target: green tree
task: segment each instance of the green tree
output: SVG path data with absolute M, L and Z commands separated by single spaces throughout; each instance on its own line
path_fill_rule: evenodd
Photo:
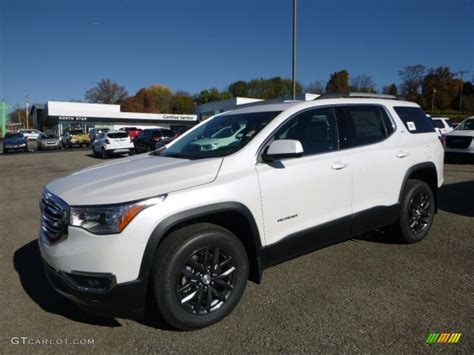
M 248 92 L 248 96 L 254 98 L 264 99 L 265 100 L 277 98 L 288 98 L 292 96 L 292 82 L 290 79 L 286 79 L 279 77 L 272 77 L 274 78 L 266 79 L 261 78 L 251 80 L 248 84 L 249 91 Z M 296 93 L 297 95 L 301 93 L 303 89 L 300 83 L 296 82 Z
M 229 85 L 228 91 L 235 97 L 248 97 L 249 95 L 249 87 L 247 82 L 240 80 Z
M 326 92 L 329 93 L 336 93 L 338 92 L 345 93 L 349 92 L 349 74 L 347 70 L 340 70 L 342 71 L 332 73 L 330 77 L 330 78 L 326 85 Z
M 109 79 L 103 79 L 98 82 L 96 86 L 86 91 L 85 95 L 85 99 L 89 102 L 93 103 L 114 104 L 120 103 L 121 100 L 125 98 L 128 94 L 127 90 L 122 86 L 114 82 Z
M 222 92 L 217 89 L 218 88 L 212 88 L 210 89 L 202 90 L 199 94 L 195 95 L 195 101 L 199 104 L 203 104 L 211 102 L 219 101 L 231 98 L 232 96 L 231 92 L 226 91 Z
M 459 97 L 460 85 L 460 81 L 453 78 L 455 74 L 451 72 L 449 67 L 430 68 L 427 75 L 424 78 L 422 85 L 422 103 L 425 109 L 431 109 L 432 104 L 434 103 L 434 109 L 437 110 L 456 109 L 457 107 L 458 100 L 455 100 Z
M 420 64 L 416 65 L 403 67 L 398 73 L 402 80 L 401 89 L 401 93 L 407 100 L 412 101 L 419 102 L 420 96 L 419 90 L 423 83 L 424 78 L 426 71 L 426 67 Z
M 393 83 L 389 85 L 384 87 L 383 89 L 383 93 L 385 94 L 397 96 L 398 94 L 398 89 L 396 85 L 396 84 Z
M 172 112 L 172 113 L 181 114 L 193 114 L 195 111 L 195 105 L 193 97 L 188 93 L 184 91 L 177 91 L 173 96 L 171 104 Z

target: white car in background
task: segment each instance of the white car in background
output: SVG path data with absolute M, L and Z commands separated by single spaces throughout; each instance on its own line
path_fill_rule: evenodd
M 18 133 L 22 133 L 24 137 L 26 137 L 29 141 L 30 139 L 34 140 L 38 139 L 38 138 L 43 132 L 40 131 L 36 129 L 22 129 L 18 130 Z
M 109 131 L 107 132 L 103 132 L 98 135 L 92 144 L 92 151 L 95 156 L 99 156 L 104 159 L 108 158 L 114 154 L 120 154 L 127 153 L 131 155 L 135 154 L 135 150 L 134 145 L 132 141 L 127 132 L 117 131 Z
M 443 135 L 453 130 L 452 123 L 450 122 L 450 118 L 442 117 L 434 117 L 432 118 L 433 124 L 437 132 L 441 135 Z
M 474 155 L 474 116 L 471 116 L 459 124 L 454 130 L 450 132 L 445 135 L 446 153 L 465 153 Z

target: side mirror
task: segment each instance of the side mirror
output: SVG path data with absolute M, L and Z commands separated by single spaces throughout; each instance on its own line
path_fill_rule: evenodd
M 289 158 L 295 158 L 303 156 L 304 151 L 300 141 L 296 140 L 291 140 L 285 139 L 283 140 L 277 140 L 273 141 L 262 156 L 262 159 L 267 162 Z

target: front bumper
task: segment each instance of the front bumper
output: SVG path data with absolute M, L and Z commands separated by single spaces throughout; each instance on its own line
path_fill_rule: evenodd
M 55 269 L 43 260 L 44 269 L 47 279 L 54 290 L 66 298 L 72 301 L 82 309 L 89 313 L 106 317 L 116 317 L 138 319 L 144 319 L 146 301 L 147 285 L 147 281 L 140 279 L 130 282 L 119 284 L 115 284 L 115 276 L 111 274 L 81 273 L 76 274 L 83 278 L 87 277 L 91 280 L 109 278 L 110 284 L 104 289 L 88 288 L 81 286 L 74 281 L 75 273 L 66 273 Z
M 9 149 L 24 149 L 26 146 L 26 144 L 24 143 L 20 144 L 8 144 L 4 145 L 4 148 Z

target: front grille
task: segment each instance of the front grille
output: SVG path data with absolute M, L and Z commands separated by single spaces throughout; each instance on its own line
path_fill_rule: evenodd
M 67 232 L 68 218 L 68 205 L 63 201 L 46 190 L 44 190 L 42 198 L 40 202 L 41 216 L 41 226 L 40 235 L 46 239 L 49 243 L 53 243 L 57 241 Z
M 461 149 L 466 149 L 470 146 L 472 141 L 472 137 L 468 136 L 448 136 L 450 135 L 446 136 L 446 145 L 448 148 Z

